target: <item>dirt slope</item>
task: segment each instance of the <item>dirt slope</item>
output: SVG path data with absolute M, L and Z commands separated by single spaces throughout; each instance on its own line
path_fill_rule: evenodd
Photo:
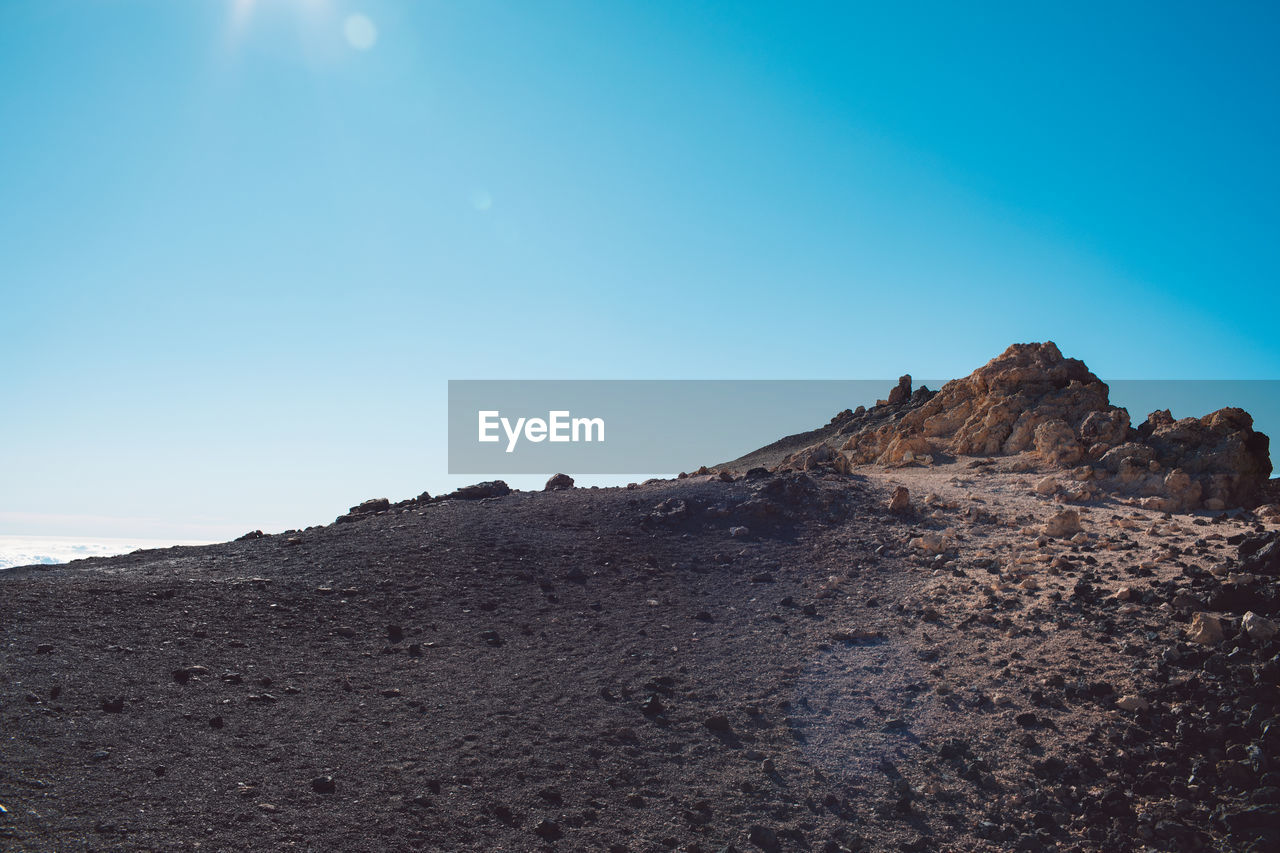
M 1029 493 L 1024 472 L 961 464 L 817 478 L 791 473 L 727 482 L 704 476 L 625 489 L 561 491 L 409 506 L 295 534 L 0 573 L 0 733 L 0 845 L 6 850 L 740 850 L 1267 849 L 1275 840 L 1277 647 L 1238 632 L 1241 606 L 1275 616 L 1274 576 L 1232 588 L 1210 570 L 1238 566 L 1237 544 L 1270 528 L 1248 517 L 1176 516 L 1099 504 L 1083 515 L 1083 540 L 1050 539 L 1024 529 L 1061 509 Z M 1226 617 L 1226 636 L 1212 647 L 1188 642 L 1180 592 Z M 890 514 L 885 501 L 899 482 L 913 490 L 912 510 Z M 939 556 L 910 543 L 932 533 L 948 540 Z M 1123 711 L 1116 699 L 1134 694 L 1151 708 Z

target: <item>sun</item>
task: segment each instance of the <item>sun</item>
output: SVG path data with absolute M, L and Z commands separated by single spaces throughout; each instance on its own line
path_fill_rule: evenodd
M 334 19 L 330 14 L 331 0 L 227 0 L 230 4 L 231 30 L 237 38 L 244 35 L 256 10 L 270 7 L 275 9 L 290 8 L 303 19 L 312 24 L 319 24 Z M 374 46 L 378 38 L 378 29 L 372 20 L 364 14 L 352 13 L 340 19 L 341 34 L 349 46 L 359 51 L 367 51 Z

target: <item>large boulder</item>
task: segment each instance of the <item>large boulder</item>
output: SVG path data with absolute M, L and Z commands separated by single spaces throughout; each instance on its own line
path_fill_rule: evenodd
M 1137 430 L 1133 440 L 1113 448 L 1101 457 L 1100 463 L 1107 473 L 1106 484 L 1114 490 L 1125 493 L 1158 497 L 1167 502 L 1156 508 L 1183 510 L 1204 507 L 1220 509 L 1230 506 L 1248 506 L 1258 501 L 1271 470 L 1268 436 L 1253 430 L 1250 415 L 1239 408 L 1225 408 L 1199 418 L 1174 419 L 1168 410 L 1153 412 Z
M 1155 461 L 1165 469 L 1177 469 L 1198 482 L 1205 500 L 1219 502 L 1226 506 L 1241 506 L 1255 504 L 1272 470 L 1268 436 L 1254 431 L 1252 417 L 1241 408 L 1227 407 L 1199 418 L 1189 417 L 1174 420 L 1167 411 L 1152 414 L 1138 430 L 1144 444 L 1152 449 Z

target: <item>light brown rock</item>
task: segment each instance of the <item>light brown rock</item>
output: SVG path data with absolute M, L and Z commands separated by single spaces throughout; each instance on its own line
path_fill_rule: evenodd
M 828 470 L 843 474 L 851 473 L 851 465 L 847 455 L 825 443 L 820 442 L 802 449 L 786 457 L 777 468 L 781 470 L 807 471 Z
M 1051 466 L 1068 466 L 1077 463 L 1084 455 L 1084 448 L 1078 439 L 1076 432 L 1064 420 L 1056 418 L 1037 425 L 1034 432 L 1034 444 L 1037 455 Z
M 910 509 L 910 499 L 909 490 L 904 486 L 898 486 L 895 489 L 888 503 L 888 509 L 892 512 L 902 513 Z
M 1108 388 L 1081 361 L 1064 357 L 1053 342 L 1016 344 L 968 376 L 948 383 L 937 392 L 910 392 L 910 377 L 904 376 L 884 404 L 860 416 L 850 413 L 841 422 L 844 426 L 828 441 L 848 453 L 851 464 L 929 464 L 937 453 L 985 456 L 1031 453 L 1026 460 L 1009 464 L 1028 470 L 1038 464 L 1062 467 L 1089 463 L 1091 490 L 1075 490 L 1068 499 L 1078 503 L 1096 498 L 1100 490 L 1150 500 L 1145 507 L 1162 512 L 1249 505 L 1256 501 L 1271 470 L 1267 437 L 1253 430 L 1250 416 L 1238 408 L 1225 408 L 1199 418 L 1175 419 L 1168 410 L 1153 412 L 1139 428 L 1132 428 L 1127 410 L 1110 405 Z
M 1057 493 L 1061 488 L 1060 482 L 1052 476 L 1048 476 L 1037 482 L 1034 488 L 1035 492 L 1043 496 L 1051 496 Z
M 1205 645 L 1215 645 L 1221 642 L 1224 637 L 1223 627 L 1221 621 L 1217 616 L 1203 612 L 1198 612 L 1193 615 L 1190 627 L 1188 631 L 1188 640 Z
M 1133 712 L 1143 712 L 1150 709 L 1150 703 L 1145 699 L 1136 695 L 1126 695 L 1119 698 L 1116 702 L 1116 707 L 1122 710 Z
M 1079 514 L 1075 509 L 1064 509 L 1047 519 L 1042 528 L 1043 535 L 1055 538 L 1066 538 L 1082 531 Z
M 889 422 L 853 433 L 843 445 L 856 463 L 879 462 L 896 437 L 918 433 L 931 441 L 938 449 L 965 455 L 994 455 L 1013 454 L 1035 449 L 1035 430 L 1041 425 L 1058 419 L 1073 433 L 1095 411 L 1110 412 L 1107 387 L 1078 360 L 1064 358 L 1053 342 L 1012 345 L 998 357 L 963 379 L 951 381 L 922 405 Z

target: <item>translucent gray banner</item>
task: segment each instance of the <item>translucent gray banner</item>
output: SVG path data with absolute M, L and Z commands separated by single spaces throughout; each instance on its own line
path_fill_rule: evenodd
M 896 380 L 452 380 L 448 385 L 449 473 L 476 475 L 547 474 L 562 471 L 573 474 L 634 475 L 684 471 L 733 459 L 787 436 L 820 428 L 841 410 L 873 405 L 888 395 Z M 1153 410 L 1170 409 L 1174 417 L 1199 416 L 1225 406 L 1238 406 L 1254 415 L 1256 429 L 1275 437 L 1280 431 L 1280 380 L 1118 380 L 1110 382 L 1112 404 L 1127 407 L 1136 426 Z M 937 390 L 945 381 L 918 380 L 913 384 Z

